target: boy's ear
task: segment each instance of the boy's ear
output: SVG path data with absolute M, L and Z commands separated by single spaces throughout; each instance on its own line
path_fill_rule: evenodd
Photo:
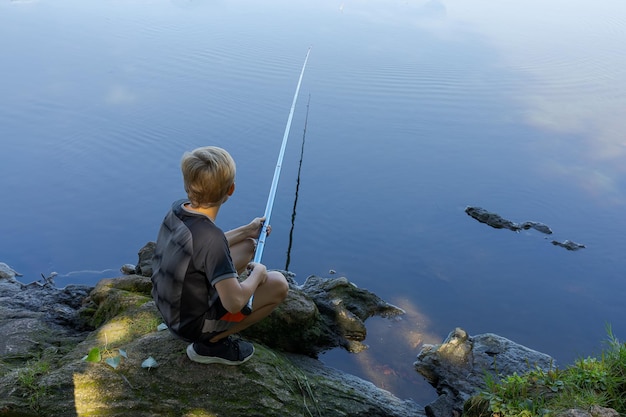
M 230 187 L 227 194 L 229 195 L 227 196 L 232 196 L 233 192 L 234 194 L 235 188 L 235 183 L 233 183 Z

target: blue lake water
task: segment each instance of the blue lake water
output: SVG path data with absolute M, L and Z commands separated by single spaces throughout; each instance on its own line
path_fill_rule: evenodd
M 290 266 L 300 283 L 310 274 L 330 276 L 330 269 L 408 311 L 402 321 L 368 320 L 368 351 L 356 355 L 334 350 L 321 358 L 329 364 L 364 377 L 398 395 L 425 403 L 435 395 L 411 366 L 422 343 L 438 343 L 457 325 L 474 334 L 493 332 L 553 356 L 560 367 L 601 350 L 608 323 L 618 337 L 626 338 L 625 216 L 626 200 L 626 3 L 620 0 L 559 2 L 417 1 L 136 1 L 0 1 L 0 193 L 0 260 L 23 274 L 26 283 L 57 271 L 57 285 L 94 284 L 101 278 L 118 276 L 121 264 L 137 262 L 137 251 L 156 236 L 159 224 L 172 201 L 184 196 L 179 168 L 181 153 L 206 144 L 226 147 L 238 163 L 237 190 L 217 218 L 223 228 L 234 227 L 263 213 L 297 80 L 308 47 L 313 46 L 295 112 L 272 217 L 273 232 L 265 248 L 263 262 L 271 268 L 285 267 L 307 99 L 310 103 Z M 516 222 L 531 220 L 547 223 L 555 233 L 549 238 L 533 230 L 517 233 L 489 228 L 463 213 L 467 205 L 481 206 Z M 553 238 L 587 245 L 575 253 L 549 244 Z

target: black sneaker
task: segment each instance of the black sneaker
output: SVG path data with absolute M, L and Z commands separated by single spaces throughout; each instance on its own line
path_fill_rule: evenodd
M 254 352 L 254 348 L 253 344 L 239 339 L 234 339 L 228 337 L 214 343 L 192 343 L 187 348 L 187 354 L 190 359 L 195 362 L 206 364 L 216 363 L 228 365 L 238 365 L 243 363 L 250 359 Z

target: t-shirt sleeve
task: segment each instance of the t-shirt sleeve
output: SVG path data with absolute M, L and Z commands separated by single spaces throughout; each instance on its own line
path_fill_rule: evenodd
M 211 285 L 214 286 L 219 282 L 225 279 L 239 277 L 233 264 L 227 241 L 223 233 L 221 237 L 216 237 L 208 242 L 206 254 L 204 262 L 206 275 Z

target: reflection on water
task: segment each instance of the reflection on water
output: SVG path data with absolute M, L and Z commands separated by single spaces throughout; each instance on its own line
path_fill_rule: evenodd
M 546 168 L 553 174 L 563 175 L 567 181 L 575 181 L 592 196 L 610 200 L 621 205 L 626 203 L 623 184 L 626 144 L 623 133 L 626 123 L 623 117 L 626 99 L 626 55 L 623 49 L 623 42 L 626 37 L 626 22 L 618 16 L 626 15 L 626 3 L 616 1 L 568 3 L 566 7 L 558 2 L 547 3 L 536 0 L 517 4 L 508 2 L 496 4 L 481 0 L 474 2 L 448 1 L 450 23 L 480 33 L 499 53 L 501 63 L 526 77 L 527 81 L 514 92 L 511 98 L 520 102 L 524 109 L 523 117 L 529 124 L 560 135 L 565 133 L 570 137 L 555 148 L 553 143 L 547 143 L 540 150 L 566 154 L 564 158 L 549 163 Z M 572 159 L 568 147 L 577 149 L 577 159 Z
M 390 391 L 403 398 L 412 398 L 420 403 L 425 404 L 434 399 L 435 395 L 434 391 L 420 375 L 416 373 L 412 365 L 415 360 L 415 354 L 425 344 L 435 344 L 441 342 L 441 336 L 430 333 L 430 319 L 408 298 L 399 296 L 388 301 L 406 311 L 405 315 L 391 319 L 377 318 L 372 318 L 367 321 L 368 336 L 365 341 L 369 349 L 356 355 L 344 352 L 332 351 L 322 356 L 322 360 L 328 361 L 332 364 L 341 363 L 342 369 L 362 375 L 377 386 Z
M 297 206 L 300 183 L 302 166 L 304 157 L 304 152 L 306 140 L 306 131 L 308 120 L 308 116 L 310 105 L 310 94 L 306 106 L 306 111 L 300 151 L 300 158 L 298 164 L 294 197 L 293 209 L 291 217 L 291 227 L 289 233 L 289 242 L 287 248 L 285 265 L 284 269 L 289 272 L 289 268 L 291 259 L 291 251 L 293 244 L 293 240 L 297 211 Z
M 300 283 L 310 274 L 325 275 L 331 269 L 408 311 L 401 321 L 372 320 L 368 325 L 369 351 L 362 356 L 333 351 L 323 358 L 334 366 L 347 368 L 403 396 L 425 401 L 434 395 L 411 367 L 421 344 L 438 342 L 458 325 L 471 334 L 494 332 L 554 356 L 561 365 L 598 350 L 608 321 L 617 336 L 624 335 L 624 209 L 626 187 L 624 125 L 626 56 L 622 46 L 626 24 L 626 2 L 525 3 L 450 0 L 307 2 L 89 2 L 40 0 L 38 2 L 0 2 L 1 55 L 7 57 L 0 71 L 0 133 L 2 140 L 0 227 L 0 260 L 23 273 L 27 282 L 58 270 L 57 284 L 96 283 L 99 275 L 63 272 L 117 270 L 122 264 L 135 262 L 139 248 L 154 237 L 169 204 L 183 194 L 178 164 L 183 152 L 207 144 L 226 147 L 237 161 L 237 191 L 220 212 L 219 222 L 226 230 L 262 213 L 303 53 L 313 44 L 301 95 L 312 95 L 306 137 L 306 163 L 299 167 L 300 137 L 306 114 L 302 100 L 296 110 L 272 217 L 273 233 L 265 248 L 264 261 L 269 267 L 282 267 L 291 241 L 290 266 Z M 535 233 L 492 230 L 470 219 L 462 210 L 469 205 L 485 207 L 512 219 L 527 219 L 551 225 L 557 236 L 585 243 L 586 249 L 573 253 L 552 246 Z M 290 234 L 297 174 L 300 178 L 297 225 Z

